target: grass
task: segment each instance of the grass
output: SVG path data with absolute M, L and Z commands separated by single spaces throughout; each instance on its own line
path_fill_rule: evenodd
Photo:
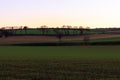
M 17 30 L 16 29 L 15 34 L 38 34 L 43 35 L 41 34 L 53 35 L 57 33 L 53 30 L 55 29 L 44 29 L 44 34 L 42 29 L 27 29 L 26 31 L 24 30 Z M 64 33 L 62 34 L 67 34 L 67 33 L 71 34 L 75 34 L 79 35 L 80 34 L 80 30 L 78 29 L 79 30 L 69 29 L 64 30 L 66 29 L 59 29 Z M 82 33 L 87 34 L 101 34 L 103 32 L 99 30 L 90 29 L 92 30 L 86 31 L 86 30 Z
M 54 47 L 50 46 L 44 47 L 32 47 L 28 46 L 24 47 L 16 46 L 0 46 L 0 80 L 119 80 L 120 78 L 120 54 L 120 46 L 58 46 Z
M 15 59 L 13 58 L 17 59 L 15 58 L 21 58 L 25 59 L 23 58 L 37 59 L 46 58 L 44 59 L 49 58 L 47 59 L 52 58 L 58 58 L 62 59 L 61 58 L 65 59 L 70 58 L 88 58 L 92 59 L 93 57 L 93 59 L 102 58 L 120 58 L 120 53 L 119 55 L 120 51 L 120 46 L 86 46 L 88 47 L 84 46 L 63 46 L 59 47 L 61 46 L 57 46 L 49 47 L 51 46 L 43 47 L 32 47 L 28 46 L 24 47 L 20 46 L 22 47 L 16 46 L 1 46 L 0 49 L 1 49 L 0 52 L 1 53 L 0 56 L 1 60 L 3 58 L 8 58 L 6 59 L 10 58 Z
M 114 37 L 110 38 L 106 38 L 96 39 L 92 39 L 91 42 L 108 42 L 112 41 L 113 42 L 120 41 L 120 37 Z
M 86 42 L 90 45 L 96 45 L 100 46 L 101 45 L 105 46 L 110 45 L 120 45 L 120 37 L 112 37 L 110 38 L 106 38 L 92 39 L 91 39 Z M 62 41 L 63 43 L 67 45 L 67 43 L 73 45 L 71 44 L 76 45 L 80 45 L 78 46 L 83 45 L 84 45 L 85 41 L 82 39 L 78 40 L 70 40 Z
M 120 37 L 112 37 L 110 38 L 104 38 L 94 39 L 90 39 L 90 42 L 112 42 L 110 41 L 115 42 L 119 42 L 120 41 Z M 64 42 L 83 42 L 83 39 L 79 39 L 81 40 L 68 40 Z

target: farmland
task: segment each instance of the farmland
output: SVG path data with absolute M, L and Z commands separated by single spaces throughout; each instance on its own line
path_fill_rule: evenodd
M 41 46 L 37 47 L 28 46 L 24 47 L 16 46 L 0 46 L 0 79 L 3 80 L 119 80 L 120 78 L 119 74 L 120 74 L 119 70 L 120 70 L 120 46 L 60 46 L 52 47 L 54 46 L 40 47 Z
M 59 35 L 66 36 L 72 36 L 86 34 L 99 34 L 108 33 L 103 30 L 97 29 L 90 29 L 76 28 L 30 28 L 24 27 L 26 28 L 14 29 L 0 29 L 0 36 L 2 37 L 3 36 L 7 36 L 5 37 L 10 36 L 16 36 L 31 35 L 39 35 L 39 36 L 41 35 L 44 36 L 42 35 L 47 36 L 55 36 L 59 34 Z
M 30 44 L 28 43 L 33 44 L 35 43 L 35 45 L 39 45 L 40 47 L 41 43 L 59 43 L 59 39 L 55 36 L 10 36 L 6 38 L 0 38 L 0 45 L 4 45 L 7 44 L 5 45 L 9 44 L 7 45 L 12 44 L 23 44 L 25 43 Z M 99 43 L 100 42 L 106 42 L 104 43 L 109 42 L 110 45 L 112 41 L 113 43 L 114 45 L 114 43 L 119 45 L 120 43 L 120 35 L 118 34 L 94 34 L 92 35 L 86 35 L 90 37 L 90 41 L 91 43 L 95 42 Z M 74 43 L 78 45 L 81 45 L 82 41 L 83 43 L 84 36 L 87 36 L 85 35 L 80 35 L 78 36 L 66 36 L 62 37 L 61 42 L 63 43 L 67 43 L 71 44 Z
M 0 80 L 119 80 L 120 78 L 120 49 L 120 36 L 119 31 L 115 31 L 118 29 L 116 29 L 111 32 L 111 29 L 106 32 L 105 31 L 107 30 L 103 29 L 93 29 L 89 30 L 85 29 L 72 29 L 66 28 L 68 29 L 60 28 L 47 28 L 33 29 L 27 28 L 29 29 L 15 29 L 1 30 L 0 47 Z M 90 38 L 86 45 L 85 38 L 86 36 Z
M 108 58 L 117 59 L 117 57 L 119 58 L 120 53 L 119 55 L 120 50 L 119 49 L 120 47 L 118 46 L 92 46 L 94 47 L 90 46 L 86 47 L 87 46 L 60 46 L 62 47 L 58 46 L 54 47 L 50 46 L 42 47 L 43 46 L 39 47 L 40 46 L 36 47 L 32 47 L 28 46 L 30 47 L 25 46 L 27 47 L 7 46 L 3 46 L 1 47 L 0 48 L 0 54 L 1 52 L 0 57 L 1 57 L 0 59 L 4 58 L 7 59 L 20 59 L 18 58 L 23 59 L 21 58 L 26 59 L 40 59 L 38 58 L 43 59 L 41 58 L 45 59 L 44 58 L 46 59 L 49 58 L 47 59 L 51 58 L 55 58 L 59 59 L 58 58 L 62 59 L 62 58 L 64 59 L 71 58 L 69 59 L 74 58 L 78 58 L 82 59 L 86 58 L 90 59 L 88 58 L 92 59 L 93 57 L 93 59 L 97 58 L 97 59 L 101 58 L 99 59 L 103 58 L 107 59 Z
M 58 47 L 58 45 L 62 46 L 60 45 L 66 46 L 79 45 L 83 45 L 89 42 L 89 45 L 119 45 L 120 43 L 120 39 L 119 41 L 120 33 L 119 35 L 120 29 L 118 28 L 112 28 L 108 29 L 110 28 L 100 29 L 102 28 L 98 29 L 93 29 L 85 28 L 87 29 L 81 28 L 31 28 L 23 27 L 25 28 L 15 29 L 14 28 L 8 29 L 1 29 L 0 32 L 0 45 L 32 45 L 36 46 L 35 45 L 39 46 L 43 45 L 52 46 L 57 45 Z M 115 39 L 112 39 L 113 38 Z

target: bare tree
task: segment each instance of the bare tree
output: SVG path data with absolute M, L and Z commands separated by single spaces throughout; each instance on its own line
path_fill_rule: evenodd
M 66 28 L 65 24 L 64 26 L 63 24 L 62 28 Z
M 83 34 L 83 30 L 84 30 L 83 26 L 81 26 L 79 27 L 80 31 L 81 36 Z
M 70 29 L 71 28 L 73 27 L 69 25 L 65 26 Z
M 45 29 L 49 28 L 45 25 L 44 25 L 42 26 L 41 27 L 42 33 L 43 35 L 48 31 Z
M 76 29 L 79 27 L 77 26 L 72 27 L 75 29 Z
M 59 40 L 60 43 L 63 36 L 63 32 L 58 28 L 56 28 L 57 29 L 54 29 L 55 34 L 56 32 L 56 36 Z
M 90 40 L 90 36 L 89 35 L 85 35 L 83 39 L 84 44 L 87 45 L 89 44 Z
M 27 31 L 28 27 L 26 26 L 25 25 L 23 29 L 25 30 L 25 34 L 27 34 Z

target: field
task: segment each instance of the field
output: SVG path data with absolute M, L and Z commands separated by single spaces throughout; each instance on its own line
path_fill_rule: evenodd
M 55 58 L 59 59 L 58 58 L 62 59 L 62 58 L 64 59 L 71 58 L 69 59 L 74 58 L 78 58 L 82 59 L 86 58 L 90 59 L 88 58 L 92 59 L 93 57 L 93 59 L 97 58 L 97 59 L 101 58 L 99 59 L 103 58 L 107 59 L 108 58 L 117 59 L 117 56 L 119 60 L 119 55 L 120 49 L 119 51 L 120 46 L 87 46 L 89 47 L 83 46 L 64 46 L 66 47 L 62 46 L 61 47 L 59 46 L 53 47 L 47 46 L 49 47 L 23 47 L 15 46 L 17 47 L 13 46 L 3 46 L 1 47 L 0 48 L 0 54 L 1 52 L 0 57 L 1 57 L 0 59 L 4 58 L 9 59 L 9 58 L 12 59 L 16 59 L 14 58 L 19 59 L 20 57 L 20 59 L 24 58 L 22 59 L 39 59 L 40 57 L 40 59 L 44 58 L 42 59 L 46 58 L 50 59 L 51 58 Z
M 52 47 L 54 46 L 39 47 L 41 46 L 36 47 L 28 46 L 24 47 L 16 46 L 0 46 L 0 80 L 119 80 L 120 78 L 120 54 L 120 46 L 57 46 Z
M 40 43 L 53 42 L 54 43 L 59 42 L 59 39 L 55 36 L 10 36 L 6 38 L 0 38 L 0 45 L 11 44 L 17 44 L 32 43 Z M 109 41 L 107 42 L 111 41 L 116 42 L 120 42 L 120 35 L 118 34 L 94 34 L 92 35 L 87 35 L 88 36 L 90 37 L 90 42 L 98 42 L 107 41 L 105 42 Z M 66 36 L 62 37 L 61 41 L 64 42 L 74 42 L 81 43 L 86 35 L 78 35 L 79 36 Z
M 24 30 L 26 29 L 22 30 L 17 30 L 14 32 L 16 35 L 5 37 L 4 36 L 0 38 L 0 80 L 120 80 L 120 51 L 120 34 L 103 34 L 103 32 L 99 31 L 95 31 L 93 30 L 89 32 L 90 31 L 85 30 L 83 35 L 81 33 L 82 31 L 70 29 L 71 30 L 65 29 L 62 34 L 66 34 L 61 38 L 61 40 L 56 36 L 57 34 L 54 30 L 54 29 L 38 29 L 34 30 L 30 29 Z M 85 42 L 84 40 L 87 35 L 89 37 L 89 41 Z M 58 32 L 62 32 L 58 28 Z

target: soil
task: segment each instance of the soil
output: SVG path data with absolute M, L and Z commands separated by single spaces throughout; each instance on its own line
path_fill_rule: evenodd
M 33 43 L 48 42 L 52 42 L 59 41 L 59 39 L 55 36 L 10 36 L 8 37 L 0 38 L 0 45 L 9 44 L 20 44 L 23 43 L 21 44 L 26 43 Z M 83 40 L 85 36 L 87 36 L 91 39 L 107 38 L 116 37 L 120 37 L 120 34 L 95 34 L 93 35 L 87 35 L 73 36 L 65 36 L 61 39 L 64 41 L 71 40 Z

